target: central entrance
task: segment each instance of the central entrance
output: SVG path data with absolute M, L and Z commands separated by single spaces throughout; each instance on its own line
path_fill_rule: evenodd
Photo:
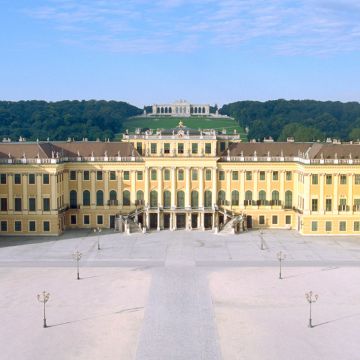
M 186 226 L 186 215 L 184 214 L 177 214 L 176 217 L 176 221 L 177 229 L 184 229 Z
M 191 214 L 191 227 L 194 229 L 198 228 L 198 214 Z
M 158 218 L 157 214 L 149 214 L 150 225 L 150 229 L 157 229 L 158 223 Z
M 204 225 L 205 229 L 212 229 L 212 214 L 205 214 L 204 217 Z
M 164 229 L 169 229 L 170 227 L 170 214 L 168 213 L 164 213 Z

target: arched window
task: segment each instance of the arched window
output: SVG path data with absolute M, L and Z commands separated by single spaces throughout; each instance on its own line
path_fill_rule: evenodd
M 205 112 L 205 108 L 204 106 L 202 110 L 204 111 L 202 111 L 204 115 L 206 111 Z
M 71 190 L 73 191 L 70 191 L 70 208 L 77 208 L 77 192 L 75 190 Z
M 285 207 L 288 208 L 292 208 L 292 192 L 289 190 L 285 192 Z
M 264 190 L 260 190 L 262 191 L 259 191 L 259 200 L 264 201 L 266 201 L 266 192 Z
M 170 106 L 169 111 L 169 113 L 172 113 L 172 108 Z
M 130 206 L 130 191 L 126 190 L 124 191 L 123 192 L 123 205 L 126 206 Z
M 239 192 L 237 190 L 233 190 L 232 192 L 232 196 L 231 201 L 232 206 L 238 206 L 239 204 Z
M 208 208 L 212 207 L 212 192 L 208 190 L 206 190 L 204 194 L 204 207 Z
M 158 207 L 158 194 L 156 190 L 154 190 L 150 192 L 150 207 Z
M 111 190 L 109 196 L 110 201 L 116 201 L 117 199 L 117 192 L 115 190 Z
M 279 192 L 276 190 L 275 189 L 272 193 L 272 200 L 275 201 L 279 201 Z
M 165 190 L 163 194 L 163 204 L 164 208 L 170 208 L 171 206 L 171 192 L 167 190 Z
M 245 199 L 246 201 L 250 201 L 251 203 L 252 199 L 252 191 L 249 190 L 245 192 Z
M 86 190 L 84 191 L 83 192 L 83 205 L 86 206 L 90 206 L 91 201 L 90 192 L 91 191 Z
M 225 205 L 225 198 L 226 196 L 225 191 L 221 190 L 218 193 L 218 204 L 221 205 Z
M 144 194 L 142 190 L 138 190 L 136 194 L 136 200 L 140 201 L 144 200 Z
M 177 207 L 180 208 L 184 208 L 185 206 L 185 195 L 183 191 L 178 191 L 177 194 Z
M 104 204 L 104 199 L 103 192 L 102 190 L 98 190 L 96 194 L 96 205 L 99 206 L 103 206 Z
M 191 193 L 191 207 L 194 208 L 198 208 L 199 206 L 199 195 L 198 191 L 194 190 Z

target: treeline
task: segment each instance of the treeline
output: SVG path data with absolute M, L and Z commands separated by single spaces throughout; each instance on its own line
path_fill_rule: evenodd
M 16 102 L 0 101 L 0 140 L 3 138 L 11 138 L 13 141 L 23 137 L 29 140 L 45 140 L 48 138 L 51 140 L 65 140 L 69 137 L 79 140 L 86 137 L 90 140 L 103 139 L 107 138 L 114 139 L 117 133 L 122 132 L 122 123 L 129 117 L 143 113 L 136 107 L 124 102 L 112 101 L 100 101 L 90 100 L 88 101 L 61 101 L 57 102 L 35 101 L 20 101 Z
M 282 141 L 286 141 L 287 137 L 294 137 L 296 141 L 303 141 L 324 140 L 329 137 L 344 140 L 355 140 L 360 139 L 360 103 L 356 102 L 350 102 L 346 103 L 329 101 L 325 102 L 309 100 L 277 100 L 273 101 L 262 102 L 254 101 L 240 101 L 223 106 L 220 112 L 235 118 L 243 128 L 249 128 L 248 138 L 263 140 L 263 138 L 271 136 L 275 140 Z

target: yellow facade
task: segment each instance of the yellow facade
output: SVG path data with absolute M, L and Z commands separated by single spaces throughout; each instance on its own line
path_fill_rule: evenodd
M 116 143 L 102 142 L 0 143 L 0 196 L 1 200 L 0 223 L 0 235 L 57 235 L 70 228 L 114 227 L 118 216 L 131 214 L 137 208 L 141 224 L 148 229 L 221 229 L 230 219 L 242 214 L 247 228 L 293 228 L 304 234 L 319 235 L 360 234 L 360 165 L 356 154 L 360 152 L 356 144 L 282 143 L 241 143 L 238 135 L 219 134 L 212 130 L 192 130 L 181 126 L 173 130 L 130 134 L 125 134 L 122 142 Z

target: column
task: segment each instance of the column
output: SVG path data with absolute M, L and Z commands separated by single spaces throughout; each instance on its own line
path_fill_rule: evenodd
M 57 189 L 56 174 L 52 174 L 50 175 L 51 179 L 51 210 L 52 210 L 56 211 L 58 207 L 57 206 Z
M 171 206 L 172 208 L 176 208 L 176 167 L 172 167 L 171 170 Z
M 292 175 L 293 187 L 293 204 L 291 204 L 297 208 L 299 207 L 299 175 L 298 171 L 294 171 Z
M 253 200 L 258 200 L 258 173 L 259 172 L 255 171 L 253 173 Z
M 122 188 L 123 170 L 119 170 L 117 173 L 117 178 L 118 180 L 117 184 L 118 202 L 119 206 L 122 206 L 123 200 Z
M 310 205 L 311 201 L 310 186 L 310 178 L 311 174 L 304 174 L 304 213 L 305 215 L 310 214 Z
M 144 198 L 145 206 L 148 207 L 149 205 L 149 167 L 147 166 L 145 167 L 144 182 Z
M 82 204 L 83 197 L 82 194 L 83 193 L 82 188 L 82 173 L 79 169 L 79 171 L 77 171 L 77 198 L 78 204 Z
M 8 210 L 13 211 L 14 209 L 14 204 L 13 187 L 13 174 L 8 174 L 7 180 L 8 186 L 8 206 L 9 204 Z
M 27 190 L 28 184 L 28 176 L 27 174 L 23 174 L 22 177 L 23 197 L 23 210 L 27 211 L 28 209 L 28 194 Z
M 324 214 L 324 179 L 325 175 L 323 174 L 319 174 L 320 179 L 319 184 L 320 185 L 319 192 L 319 212 L 320 214 Z
M 160 211 L 158 208 L 157 215 L 157 231 L 160 231 L 161 227 L 160 222 Z
M 91 206 L 94 207 L 96 206 L 96 182 L 95 184 L 96 178 L 96 173 L 93 169 L 90 174 L 91 186 Z
M 203 169 L 202 167 L 198 169 L 199 179 L 199 208 L 203 208 L 204 206 L 204 201 L 203 203 L 204 195 L 204 178 L 203 180 L 204 167 Z
M 186 187 L 185 188 L 185 208 L 190 208 L 191 204 L 190 197 L 190 167 L 186 167 L 185 172 Z
M 334 184 L 333 201 L 333 212 L 334 214 L 338 214 L 338 192 L 339 178 L 339 174 L 334 174 L 333 176 Z
M 42 209 L 42 174 L 37 174 L 36 184 L 37 190 L 37 200 L 36 198 L 37 205 L 36 207 L 37 211 L 41 211 Z
M 218 169 L 214 168 L 212 170 L 212 200 L 213 208 L 215 207 L 213 206 L 217 204 L 217 170 Z
M 69 194 L 68 171 L 64 171 L 63 174 L 63 179 L 64 197 L 64 205 L 69 205 Z M 80 199 L 82 199 L 82 193 L 80 193 L 78 197 Z
M 281 170 L 280 173 L 280 190 L 279 199 L 281 203 L 282 206 L 284 206 L 285 198 L 285 170 Z
M 135 204 L 136 196 L 136 172 L 135 170 L 131 170 L 130 173 L 130 182 L 131 180 L 130 189 L 130 204 L 133 205 Z
M 272 199 L 271 188 L 271 180 L 272 172 L 273 171 L 269 170 L 267 171 L 266 172 L 266 200 L 270 201 Z M 258 175 L 256 171 L 256 179 Z
M 109 172 L 110 171 L 106 170 L 104 172 L 104 205 L 107 206 L 108 206 L 109 202 Z
M 231 204 L 231 170 L 226 170 L 225 174 L 226 178 L 226 193 L 225 197 L 226 203 L 227 206 Z
M 163 178 L 162 180 L 163 168 L 159 166 L 157 174 L 158 182 L 158 201 L 159 207 L 163 207 Z M 158 220 L 158 224 L 159 226 L 159 221 L 160 217 Z
M 354 182 L 353 177 L 354 177 L 353 174 L 348 174 L 348 200 L 347 204 L 349 207 L 350 212 L 353 213 L 353 180 Z
M 240 193 L 239 195 L 240 209 L 244 209 L 245 193 L 245 172 L 246 171 L 242 170 L 240 172 Z

